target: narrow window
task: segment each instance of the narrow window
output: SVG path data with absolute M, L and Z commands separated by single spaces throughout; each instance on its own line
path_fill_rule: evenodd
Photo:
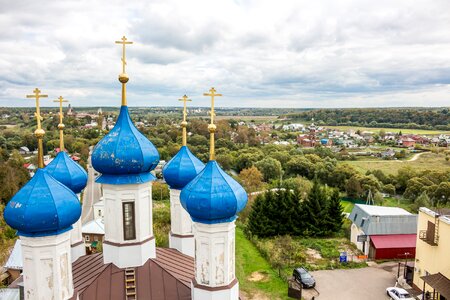
M 136 238 L 135 223 L 135 215 L 134 202 L 124 202 L 123 204 L 122 202 L 123 210 L 123 222 L 124 236 L 124 240 L 132 240 Z
M 356 214 L 355 213 L 354 218 L 353 220 L 356 221 L 357 217 L 358 214 Z
M 365 222 L 365 220 L 363 217 L 361 221 L 361 226 L 359 227 L 363 227 Z

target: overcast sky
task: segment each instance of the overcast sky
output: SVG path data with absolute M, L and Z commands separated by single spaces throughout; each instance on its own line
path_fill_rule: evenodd
M 26 96 L 37 86 L 51 98 L 42 101 L 43 106 L 54 105 L 51 101 L 61 95 L 70 100 L 73 106 L 120 106 L 120 88 L 117 77 L 121 70 L 121 47 L 113 42 L 125 35 L 135 43 L 127 48 L 129 82 L 127 86 L 129 106 L 171 106 L 180 105 L 177 99 L 185 93 L 193 99 L 192 106 L 209 106 L 208 98 L 202 96 L 212 85 L 225 96 L 217 101 L 217 106 L 268 107 L 365 107 L 390 106 L 450 106 L 450 0 L 403 1 L 357 0 L 340 1 L 282 0 L 206 0 L 88 1 L 0 0 L 0 106 L 29 106 L 33 104 Z

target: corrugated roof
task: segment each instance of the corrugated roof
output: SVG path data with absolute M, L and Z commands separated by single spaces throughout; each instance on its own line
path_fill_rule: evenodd
M 136 276 L 136 283 L 137 299 L 191 299 L 191 294 L 190 287 L 191 281 L 194 276 L 194 259 L 181 253 L 177 249 L 157 248 L 156 251 L 157 255 L 157 259 L 150 259 L 142 266 L 135 268 Z M 92 255 L 84 256 L 73 263 L 73 276 L 75 293 L 72 299 L 76 299 L 79 294 L 79 300 L 86 300 L 103 299 L 120 300 L 125 299 L 125 270 L 117 267 L 113 263 L 104 264 L 102 253 Z
M 395 234 L 393 235 L 371 235 L 370 238 L 376 249 L 393 248 L 416 248 L 416 234 Z
M 417 233 L 417 215 L 413 215 L 401 208 L 397 208 L 357 204 L 356 204 L 355 205 L 349 217 L 350 220 L 367 235 L 403 234 L 413 234 Z
M 175 249 L 167 248 L 157 248 L 155 262 L 176 278 L 182 282 L 187 286 L 190 287 L 191 281 L 195 274 L 195 267 L 193 258 L 182 253 Z
M 22 270 L 23 266 L 22 253 L 21 240 L 17 239 L 14 246 L 12 251 L 4 267 L 8 269 L 13 269 Z
M 422 281 L 423 280 L 430 286 L 438 292 L 442 296 L 448 299 L 450 299 L 450 281 L 447 277 L 440 273 L 430 275 L 421 277 Z

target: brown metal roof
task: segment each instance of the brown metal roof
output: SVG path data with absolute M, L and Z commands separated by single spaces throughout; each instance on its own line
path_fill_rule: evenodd
M 156 248 L 156 257 L 155 262 L 177 279 L 183 283 L 190 288 L 191 282 L 195 275 L 194 258 L 193 258 L 182 253 L 175 249 L 167 248 Z
M 439 294 L 448 299 L 450 299 L 450 281 L 447 277 L 440 273 L 429 275 L 420 277 L 423 280 L 430 286 L 438 292 Z
M 194 259 L 181 253 L 175 249 L 157 248 L 157 259 L 150 259 L 142 266 L 135 268 L 136 278 L 136 285 L 137 299 L 158 300 L 168 299 L 179 300 L 191 299 L 191 293 L 190 288 L 191 280 L 194 276 Z M 103 264 L 103 255 L 100 253 L 82 257 L 73 263 L 73 276 L 75 293 L 72 299 L 77 299 L 78 294 L 80 300 L 93 300 L 102 299 L 121 300 L 125 299 L 125 270 L 117 267 L 113 263 Z

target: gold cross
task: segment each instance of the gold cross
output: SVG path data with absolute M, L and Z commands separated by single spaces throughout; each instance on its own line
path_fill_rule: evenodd
M 124 35 L 121 39 L 121 41 L 115 41 L 116 44 L 122 44 L 123 46 L 122 60 L 123 68 L 122 73 L 125 73 L 126 57 L 125 53 L 126 51 L 125 45 L 128 44 L 133 44 L 133 42 L 129 41 L 127 41 L 127 39 Z
M 63 116 L 62 103 L 65 102 L 70 102 L 67 100 L 65 100 L 61 95 L 58 99 L 53 101 L 54 102 L 59 102 L 60 104 L 60 109 L 59 113 L 60 119 L 60 124 L 64 123 L 63 122 Z
M 184 102 L 183 115 L 183 120 L 181 124 L 182 128 L 182 146 L 186 146 L 187 142 L 187 128 L 186 130 L 187 123 L 186 119 L 187 115 L 187 107 L 186 103 L 189 101 L 193 101 L 190 99 L 189 100 L 187 95 L 185 95 L 178 101 L 182 101 Z
M 41 129 L 41 122 L 42 118 L 40 114 L 40 110 L 39 99 L 42 98 L 46 98 L 49 96 L 47 95 L 39 94 L 42 92 L 37 88 L 36 87 L 33 91 L 34 95 L 26 95 L 27 98 L 35 98 L 36 100 L 36 110 L 35 114 L 37 121 L 37 128 L 40 129 Z
M 210 134 L 210 161 L 216 160 L 215 159 L 215 143 L 214 136 L 216 128 L 214 124 L 214 115 L 215 117 L 214 108 L 214 97 L 218 96 L 222 96 L 222 94 L 218 94 L 214 88 L 213 86 L 209 91 L 209 93 L 205 93 L 202 95 L 206 96 L 210 96 L 211 98 L 211 109 L 210 113 L 211 117 L 211 122 L 209 126 L 208 127 Z
M 189 100 L 187 95 L 185 95 L 180 99 L 179 100 L 179 101 L 183 101 L 184 102 L 183 117 L 183 121 L 186 122 L 187 111 L 187 107 L 186 103 L 192 101 L 190 98 Z
M 222 96 L 222 94 L 215 93 L 217 92 L 213 86 L 209 91 L 209 93 L 205 93 L 202 95 L 206 96 L 210 96 L 211 98 L 211 109 L 210 113 L 211 117 L 211 123 L 209 124 L 214 124 L 214 115 L 215 117 L 214 108 L 214 97 L 218 96 Z
M 38 167 L 42 169 L 43 167 L 44 169 L 43 150 L 43 142 L 42 140 L 45 133 L 41 126 L 41 122 L 42 118 L 40 114 L 40 110 L 39 99 L 42 98 L 46 98 L 49 96 L 40 94 L 42 92 L 37 88 L 36 87 L 33 91 L 34 95 L 26 95 L 27 98 L 35 98 L 36 100 L 36 110 L 35 114 L 37 121 L 37 128 L 35 131 L 35 136 L 37 137 L 38 141 Z

